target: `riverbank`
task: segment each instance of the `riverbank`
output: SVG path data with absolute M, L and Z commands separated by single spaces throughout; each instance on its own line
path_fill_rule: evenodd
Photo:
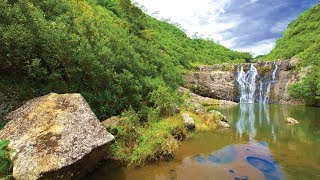
M 116 142 L 111 147 L 105 159 L 110 159 L 117 162 L 123 166 L 143 166 L 148 163 L 160 160 L 167 160 L 172 158 L 182 142 L 189 137 L 195 132 L 213 131 L 221 125 L 222 120 L 226 120 L 222 114 L 213 110 L 212 106 L 227 105 L 234 105 L 238 103 L 226 101 L 222 101 L 210 98 L 202 97 L 192 93 L 188 89 L 180 88 L 179 90 L 183 97 L 184 101 L 180 107 L 176 107 L 176 114 L 162 119 L 155 122 L 144 122 L 139 120 L 140 115 L 132 110 L 123 113 L 116 123 L 110 125 L 106 125 L 107 129 L 115 136 Z M 194 122 L 194 129 L 190 130 L 183 120 L 185 115 L 189 116 Z

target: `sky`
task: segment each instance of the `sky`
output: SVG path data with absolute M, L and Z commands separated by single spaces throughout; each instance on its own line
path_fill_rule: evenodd
M 195 34 L 204 38 L 208 38 L 212 39 L 216 42 L 234 50 L 250 52 L 254 55 L 267 54 L 274 46 L 277 39 L 279 39 L 289 23 L 298 17 L 298 15 L 318 3 L 320 3 L 320 0 L 196 0 L 132 0 L 133 3 L 137 3 L 146 13 L 160 20 L 164 19 L 173 23 L 178 23 L 190 38 Z

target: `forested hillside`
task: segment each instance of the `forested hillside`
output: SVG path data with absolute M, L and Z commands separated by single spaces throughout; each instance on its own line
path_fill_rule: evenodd
M 252 57 L 247 53 L 241 53 L 230 50 L 209 40 L 193 39 L 188 38 L 183 31 L 168 23 L 159 21 L 145 14 L 128 0 L 63 0 L 59 1 L 51 0 L 0 0 L 0 92 L 15 97 L 20 101 L 52 92 L 62 93 L 79 92 L 84 96 L 100 119 L 118 114 L 131 106 L 136 110 L 148 111 L 152 108 L 162 112 L 169 106 L 175 104 L 178 100 L 174 92 L 178 85 L 182 83 L 182 74 L 184 70 L 190 68 L 193 63 L 210 64 L 235 61 Z
M 292 85 L 290 93 L 293 97 L 300 98 L 304 99 L 308 105 L 320 105 L 320 38 L 320 4 L 318 4 L 313 7 L 300 15 L 297 19 L 289 24 L 288 29 L 284 32 L 283 37 L 277 41 L 275 47 L 266 57 L 266 59 L 275 59 L 297 57 L 302 59 L 299 65 L 301 68 L 309 66 L 311 70 L 301 83 L 296 84 Z

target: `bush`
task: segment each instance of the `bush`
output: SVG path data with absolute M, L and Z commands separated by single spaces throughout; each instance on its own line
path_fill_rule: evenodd
M 292 97 L 305 100 L 306 104 L 309 105 L 315 105 L 320 106 L 320 69 L 318 68 L 313 68 L 312 72 L 307 75 L 307 76 L 303 78 L 303 80 L 299 83 L 294 84 L 289 87 L 289 93 Z
M 116 141 L 111 147 L 111 151 L 108 155 L 108 158 L 116 159 L 126 165 L 142 166 L 149 162 L 164 158 L 166 159 L 172 157 L 174 152 L 178 148 L 179 144 L 179 140 L 183 140 L 186 135 L 186 131 L 182 119 L 180 115 L 173 116 L 159 121 L 144 123 L 135 124 L 133 123 L 138 115 L 134 115 L 131 111 L 130 113 L 130 117 L 125 117 L 121 118 L 121 123 L 116 127 L 112 127 L 118 129 L 116 137 Z
M 0 178 L 8 179 L 12 179 L 12 169 L 13 165 L 11 160 L 9 156 L 10 156 L 10 152 L 8 148 L 9 142 L 8 140 L 0 140 Z

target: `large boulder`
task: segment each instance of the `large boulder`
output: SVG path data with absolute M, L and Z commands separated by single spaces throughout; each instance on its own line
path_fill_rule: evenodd
M 9 149 L 14 152 L 12 156 L 13 166 L 13 177 L 17 179 L 65 179 L 78 178 L 83 176 L 90 170 L 94 168 L 96 164 L 104 155 L 107 147 L 114 141 L 114 137 L 106 131 L 90 108 L 88 104 L 80 94 L 60 94 L 50 93 L 50 94 L 30 100 L 18 109 L 8 114 L 6 118 L 11 121 L 0 131 L 0 139 L 5 139 L 10 140 Z

